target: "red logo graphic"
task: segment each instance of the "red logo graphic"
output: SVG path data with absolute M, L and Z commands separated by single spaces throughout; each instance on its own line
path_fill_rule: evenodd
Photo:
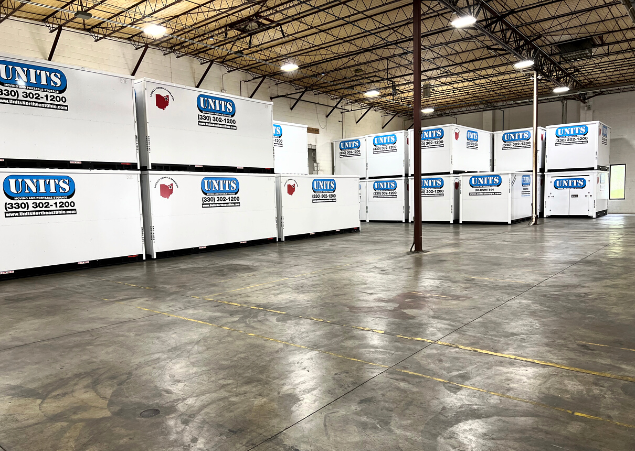
M 287 192 L 289 195 L 293 195 L 296 189 L 296 186 L 293 184 L 289 183 L 288 185 L 287 183 Z
M 459 138 L 460 133 L 459 129 L 455 129 L 454 132 L 455 136 L 455 140 L 458 140 Z
M 165 185 L 167 184 L 161 184 L 160 187 L 160 193 L 161 197 L 168 199 L 173 193 L 173 184 Z
M 460 186 L 459 182 L 457 181 L 455 181 L 454 187 L 455 185 L 455 190 L 458 190 Z
M 169 104 L 170 100 L 169 95 L 165 95 L 165 96 L 158 94 L 155 95 L 156 102 L 156 106 L 160 109 L 165 110 L 166 108 Z

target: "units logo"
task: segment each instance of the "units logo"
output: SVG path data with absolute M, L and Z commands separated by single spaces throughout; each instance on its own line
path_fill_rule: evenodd
M 582 189 L 586 187 L 586 178 L 576 177 L 574 178 L 561 178 L 554 180 L 554 188 L 559 189 Z
M 297 181 L 293 179 L 287 179 L 287 180 L 284 185 L 286 187 L 286 191 L 288 195 L 293 195 L 297 189 L 298 185 Z
M 75 202 L 70 200 L 75 195 L 75 182 L 70 176 L 64 175 L 9 175 L 4 179 L 3 188 L 5 196 L 12 201 L 5 203 L 5 218 L 16 217 L 39 216 L 77 214 Z
M 444 132 L 443 128 L 434 128 L 432 129 L 425 129 L 421 131 L 421 145 L 422 149 L 440 148 L 444 146 Z
M 584 125 L 577 125 L 575 126 L 571 126 L 561 127 L 557 128 L 555 133 L 558 138 L 570 137 L 585 136 L 588 134 L 588 126 Z
M 333 179 L 313 179 L 312 184 L 312 189 L 314 194 L 312 196 L 312 203 L 329 202 L 336 202 L 336 181 Z
M 282 135 L 283 133 L 282 126 L 275 124 L 273 126 L 273 137 L 274 147 L 283 147 L 283 142 Z
M 61 70 L 43 66 L 0 60 L 0 85 L 7 89 L 0 89 L 0 104 L 36 108 L 40 108 L 64 111 L 68 111 L 67 99 L 63 94 L 67 88 L 67 78 Z
M 394 134 L 387 134 L 389 135 L 385 135 L 375 136 L 373 139 L 373 145 L 376 146 L 395 144 L 397 143 L 397 136 Z
M 512 142 L 516 142 L 529 141 L 531 137 L 531 131 L 520 131 L 518 132 L 508 132 L 503 134 L 502 137 L 503 142 L 507 143 Z
M 199 111 L 198 118 L 198 125 L 203 126 L 226 129 L 237 130 L 237 120 L 234 118 L 237 110 L 234 101 L 230 99 L 202 94 L 199 94 L 197 98 L 197 107 Z
M 531 184 L 531 176 L 529 175 L 523 175 L 522 178 L 522 185 L 523 187 L 530 186 Z
M 444 192 L 443 188 L 444 186 L 444 182 L 443 178 L 439 177 L 433 177 L 429 178 L 421 178 L 421 197 L 444 197 Z
M 170 104 L 170 100 L 174 101 L 174 97 L 169 90 L 163 87 L 156 87 L 151 91 L 150 96 L 155 98 L 155 104 L 158 109 L 165 110 Z
M 373 182 L 373 198 L 397 198 L 397 192 L 398 184 L 396 180 L 378 180 Z
M 607 126 L 602 124 L 598 131 L 601 137 L 601 142 L 603 145 L 607 145 L 608 143 L 608 128 Z
M 233 177 L 205 177 L 201 179 L 201 189 L 203 194 L 202 203 L 202 208 L 231 207 L 240 207 L 240 199 L 238 195 L 240 186 L 238 178 Z
M 65 74 L 60 70 L 47 67 L 0 60 L 0 83 L 4 86 L 15 86 L 40 91 L 59 93 L 65 92 L 67 87 L 67 80 Z
M 340 157 L 357 157 L 361 156 L 361 141 L 358 139 L 352 139 L 350 140 L 346 140 L 340 141 L 339 146 L 340 154 L 339 152 Z
M 570 145 L 583 145 L 588 144 L 588 134 L 589 130 L 587 125 L 574 125 L 572 126 L 568 126 L 558 127 L 555 132 L 556 137 L 555 142 L 555 146 Z
M 502 183 L 502 177 L 499 175 L 486 175 L 488 176 L 482 175 L 484 176 L 474 176 L 470 177 L 469 182 L 470 186 L 474 188 L 489 187 L 499 187 Z
M 158 186 L 160 196 L 166 199 L 170 198 L 174 192 L 174 189 L 179 187 L 175 180 L 169 177 L 160 177 L 155 183 L 154 188 L 156 189 Z
M 478 149 L 479 143 L 479 139 L 478 132 L 473 130 L 467 130 L 466 136 L 467 140 L 466 144 L 466 148 L 471 149 Z
M 228 194 L 237 194 L 239 190 L 239 182 L 236 178 L 230 177 L 204 177 L 201 182 L 201 187 L 203 194 L 209 195 Z

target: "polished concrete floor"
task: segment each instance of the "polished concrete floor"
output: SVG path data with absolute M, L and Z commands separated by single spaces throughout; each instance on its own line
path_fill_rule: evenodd
M 363 224 L 362 233 L 333 235 L 80 271 L 0 282 L 0 448 L 7 451 L 72 450 L 255 450 L 260 451 L 391 450 L 635 450 L 635 216 L 610 215 L 599 219 L 549 219 L 542 225 L 424 225 L 425 254 L 409 254 L 412 224 Z

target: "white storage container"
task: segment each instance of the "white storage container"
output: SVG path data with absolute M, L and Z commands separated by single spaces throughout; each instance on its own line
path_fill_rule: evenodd
M 296 235 L 345 229 L 360 228 L 359 213 L 360 209 L 359 196 L 359 178 L 355 176 L 317 176 L 285 174 L 276 176 L 278 215 L 278 238 L 284 242 L 285 237 Z
M 546 171 L 555 171 L 585 169 L 608 169 L 609 164 L 611 131 L 610 127 L 598 121 L 572 124 L 547 126 Z
M 365 137 L 359 137 L 334 141 L 332 145 L 334 160 L 334 173 L 337 175 L 353 175 L 362 178 L 367 178 L 367 164 L 366 141 Z
M 460 216 L 460 222 L 492 222 L 511 223 L 516 220 L 531 217 L 532 213 L 531 187 L 532 181 L 532 174 L 520 172 L 511 172 L 503 173 L 465 174 L 461 175 Z
M 138 171 L 68 170 L 2 168 L 0 172 L 4 196 L 4 213 L 0 218 L 0 272 L 8 272 L 22 269 L 81 262 L 144 254 L 142 221 Z
M 132 77 L 110 74 L 46 61 L 0 56 L 0 122 L 2 126 L 0 137 L 0 159 L 27 159 L 127 163 L 138 167 L 138 158 L 132 82 Z
M 533 132 L 532 128 L 511 130 L 494 132 L 494 171 L 498 172 L 533 171 L 533 140 L 532 136 Z M 543 173 L 544 169 L 546 142 L 546 129 L 538 126 L 538 147 L 537 161 L 538 171 Z
M 421 152 L 422 157 L 421 164 L 422 174 L 436 174 L 464 172 L 492 171 L 492 133 L 487 131 L 479 130 L 452 124 L 425 128 L 422 128 L 421 137 Z M 414 129 L 409 129 L 409 175 L 414 175 Z
M 422 222 L 447 222 L 451 223 L 459 219 L 460 177 L 457 175 L 437 175 L 439 176 L 422 177 L 421 199 L 422 211 Z M 414 222 L 414 177 L 409 177 L 409 218 L 410 222 Z
M 359 215 L 360 221 L 368 222 L 368 207 L 367 205 L 368 181 L 364 180 L 359 180 L 359 191 L 360 209 L 360 213 Z
M 141 79 L 134 82 L 141 163 L 143 168 L 152 169 L 159 165 L 185 165 L 223 167 L 260 168 L 273 169 L 273 124 L 272 113 L 273 103 L 146 79 Z
M 270 238 L 274 240 L 277 235 L 276 218 L 277 220 L 276 201 L 275 175 L 164 171 L 142 171 L 142 185 L 144 223 L 147 254 L 154 258 L 159 252 Z
M 546 174 L 545 208 L 545 217 L 554 216 L 588 216 L 594 218 L 604 215 L 608 212 L 609 186 L 609 171 L 590 170 L 592 171 L 576 171 Z
M 367 164 L 368 169 L 367 174 L 368 178 L 377 177 L 389 177 L 404 176 L 407 169 L 408 148 L 407 143 L 407 135 L 406 131 L 396 131 L 392 132 L 370 135 L 366 136 Z
M 274 161 L 274 167 L 275 173 L 282 174 L 309 174 L 308 159 L 308 143 L 307 130 L 308 126 L 277 121 L 273 125 Z
M 367 180 L 367 191 L 368 221 L 378 220 L 383 221 L 396 221 L 405 222 L 408 212 L 407 179 L 404 177 L 386 178 L 371 180 Z

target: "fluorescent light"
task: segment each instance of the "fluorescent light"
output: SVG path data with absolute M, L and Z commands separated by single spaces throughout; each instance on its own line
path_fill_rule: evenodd
M 372 89 L 368 91 L 363 94 L 367 97 L 376 97 L 380 95 L 380 92 L 376 89 Z
M 281 66 L 281 70 L 285 72 L 291 72 L 296 70 L 299 68 L 298 65 L 297 65 L 293 63 L 287 63 Z
M 533 66 L 534 65 L 534 61 L 532 60 L 524 60 L 517 62 L 514 64 L 514 68 L 517 69 L 525 69 Z
M 166 34 L 167 30 L 164 26 L 159 25 L 155 24 L 150 24 L 144 28 L 144 34 L 148 35 L 149 37 L 157 39 L 162 37 Z
M 423 114 L 431 114 L 435 111 L 433 107 L 426 107 L 421 110 Z
M 567 86 L 561 86 L 553 89 L 553 92 L 557 94 L 562 93 L 568 92 L 571 89 Z
M 464 16 L 458 17 L 451 22 L 451 25 L 456 28 L 463 28 L 468 27 L 476 23 L 477 19 L 471 15 L 468 15 Z

